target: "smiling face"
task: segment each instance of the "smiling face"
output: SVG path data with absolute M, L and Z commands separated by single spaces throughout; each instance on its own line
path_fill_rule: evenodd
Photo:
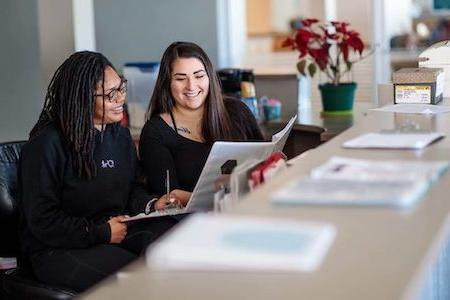
M 103 115 L 104 115 L 104 124 L 109 124 L 119 122 L 123 119 L 123 107 L 125 100 L 125 93 L 118 92 L 122 85 L 122 80 L 115 71 L 111 67 L 107 67 L 104 72 L 104 91 L 102 88 L 102 84 L 101 80 L 97 83 L 96 90 L 95 102 L 94 119 L 94 126 L 97 128 L 101 128 Z M 110 100 L 106 95 L 110 94 L 114 89 L 117 93 L 117 96 L 113 99 Z M 102 106 L 104 101 L 104 107 Z M 101 95 L 105 95 L 104 97 Z
M 175 106 L 182 109 L 194 110 L 203 109 L 205 101 L 209 91 L 209 78 L 202 62 L 196 58 L 178 58 L 172 63 L 171 70 L 171 93 L 175 102 Z

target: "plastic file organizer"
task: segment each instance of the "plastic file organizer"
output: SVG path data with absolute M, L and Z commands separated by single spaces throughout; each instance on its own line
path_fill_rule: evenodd
M 123 70 L 124 75 L 128 82 L 128 90 L 127 94 L 128 106 L 128 110 L 130 118 L 130 127 L 134 129 L 141 129 L 145 122 L 145 113 L 148 107 L 158 74 L 159 68 L 159 62 L 149 62 L 147 63 L 126 63 Z

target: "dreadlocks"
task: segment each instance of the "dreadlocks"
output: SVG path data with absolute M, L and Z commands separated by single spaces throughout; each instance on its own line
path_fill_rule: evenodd
M 100 82 L 104 91 L 104 71 L 107 66 L 114 68 L 110 62 L 101 53 L 86 51 L 73 53 L 56 71 L 52 78 L 48 87 L 43 109 L 39 117 L 38 121 L 30 132 L 30 138 L 34 137 L 45 127 L 53 121 L 62 131 L 64 138 L 72 157 L 72 165 L 76 174 L 80 177 L 91 179 L 97 175 L 97 170 L 94 161 L 93 156 L 95 141 L 95 130 L 93 122 L 95 103 L 96 84 Z

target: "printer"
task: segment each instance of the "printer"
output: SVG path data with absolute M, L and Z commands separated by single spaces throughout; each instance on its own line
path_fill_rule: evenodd
M 446 40 L 437 43 L 431 46 L 424 51 L 419 55 L 419 67 L 434 68 L 443 68 L 445 76 L 444 83 L 444 88 L 443 97 L 450 97 L 450 40 Z

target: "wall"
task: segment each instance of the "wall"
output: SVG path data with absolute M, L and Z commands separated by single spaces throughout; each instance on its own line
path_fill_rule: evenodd
M 386 33 L 389 38 L 395 35 L 399 35 L 407 33 L 412 31 L 412 19 L 411 15 L 412 9 L 412 0 L 396 0 L 385 4 L 385 7 Z
M 42 96 L 40 72 L 39 35 L 38 30 L 37 1 L 2 0 L 2 6 L 0 10 L 0 38 L 2 42 L 0 49 L 0 88 L 0 142 L 13 140 L 24 139 L 28 136 L 29 131 L 36 121 L 42 105 Z
M 272 18 L 271 14 L 272 4 L 270 0 L 246 0 L 246 6 L 247 28 L 247 33 L 250 35 L 265 35 L 269 34 L 273 32 L 272 23 Z
M 308 5 L 307 1 L 295 0 L 272 0 L 272 9 L 271 13 L 272 25 L 273 31 L 283 33 L 290 32 L 290 26 L 289 21 L 295 18 L 302 17 L 309 17 L 309 12 L 306 6 Z
M 289 21 L 294 18 L 303 17 L 310 17 L 310 0 L 246 0 L 247 10 L 247 19 L 248 35 L 268 34 L 276 32 L 285 33 L 290 31 L 290 26 Z
M 68 56 L 74 52 L 74 38 L 72 12 L 72 0 L 38 0 L 38 22 L 40 46 L 41 71 L 42 77 L 42 87 L 47 87 L 56 69 Z
M 132 0 L 128 1 L 116 0 L 94 0 L 94 8 L 97 50 L 104 53 L 119 70 L 125 62 L 136 61 L 159 61 L 163 52 L 171 42 L 179 40 L 196 42 L 207 52 L 214 64 L 217 64 L 218 52 L 216 9 L 216 1 L 206 0 L 173 0 L 169 1 L 151 0 Z
M 372 9 L 372 1 L 381 1 L 379 0 L 360 0 L 356 1 L 340 0 L 336 0 L 337 20 L 341 21 L 345 21 L 350 23 L 350 28 L 355 30 L 359 32 L 364 41 L 369 43 L 373 40 L 372 23 L 373 22 L 372 18 L 373 14 Z M 396 1 L 392 1 L 393 3 Z

